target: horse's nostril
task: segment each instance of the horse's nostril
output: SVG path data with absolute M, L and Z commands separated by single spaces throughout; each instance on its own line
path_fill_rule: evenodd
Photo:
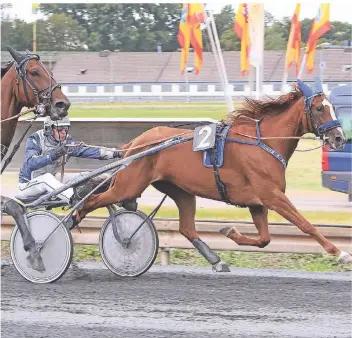
M 63 109 L 67 110 L 69 108 L 70 104 L 69 102 L 65 101 L 57 101 L 55 104 L 55 108 L 59 109 Z
M 339 136 L 337 136 L 335 140 L 336 140 L 337 143 L 341 143 L 342 142 L 342 138 Z

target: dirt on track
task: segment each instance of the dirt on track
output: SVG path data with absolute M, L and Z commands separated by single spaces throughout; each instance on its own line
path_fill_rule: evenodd
M 70 268 L 64 277 L 54 284 L 42 285 L 34 285 L 24 280 L 15 270 L 13 266 L 5 266 L 2 270 L 2 336 L 7 338 L 62 337 L 86 338 L 91 337 L 122 337 L 126 338 L 177 337 L 207 338 L 220 337 L 259 338 L 267 337 L 290 338 L 295 337 L 324 338 L 333 337 L 344 338 L 351 337 L 352 330 L 350 317 L 351 309 L 351 279 L 349 273 L 312 273 L 232 268 L 233 272 L 226 274 L 211 273 L 211 268 L 163 266 L 155 266 L 147 273 L 139 278 L 127 279 L 120 278 L 97 265 L 89 265 L 89 269 L 81 270 L 83 276 L 76 276 Z

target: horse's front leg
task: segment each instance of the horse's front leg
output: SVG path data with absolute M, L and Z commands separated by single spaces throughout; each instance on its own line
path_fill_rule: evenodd
M 214 271 L 219 272 L 229 272 L 230 270 L 226 263 L 224 263 L 218 255 L 204 242 L 200 239 L 195 228 L 196 201 L 195 196 L 183 190 L 170 182 L 162 181 L 152 183 L 154 187 L 174 200 L 179 210 L 179 230 L 182 235 L 187 238 L 198 251 L 212 266 Z
M 42 258 L 39 252 L 36 247 L 35 241 L 30 232 L 27 225 L 27 221 L 25 215 L 25 211 L 23 207 L 18 203 L 14 200 L 7 197 L 1 196 L 1 211 L 4 212 L 13 217 L 19 230 L 22 237 L 23 242 L 24 246 L 24 250 L 28 252 L 27 261 L 29 266 L 35 270 L 40 272 L 45 271 L 45 267 L 43 263 Z
M 269 197 L 263 198 L 263 202 L 266 206 L 268 208 L 275 211 L 286 219 L 293 224 L 295 224 L 299 229 L 305 233 L 310 235 L 330 254 L 336 256 L 341 263 L 346 264 L 352 264 L 352 256 L 349 254 L 339 249 L 322 235 L 318 229 L 317 229 L 304 218 L 296 209 L 292 204 L 287 197 L 283 192 L 279 190 L 275 190 Z
M 258 231 L 260 238 L 253 238 L 243 235 L 234 227 L 230 228 L 230 227 L 221 228 L 220 232 L 237 243 L 239 245 L 256 246 L 260 248 L 264 248 L 266 246 L 270 243 L 270 236 L 268 228 L 268 210 L 264 207 L 259 205 L 257 206 L 250 206 L 249 209 L 251 213 L 253 221 Z

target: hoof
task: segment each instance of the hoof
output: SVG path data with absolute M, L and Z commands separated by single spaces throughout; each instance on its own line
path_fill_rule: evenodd
M 138 206 L 138 205 L 136 201 L 137 200 L 126 200 L 122 202 L 121 205 L 123 208 L 129 211 L 131 211 L 135 212 L 137 210 Z
M 33 249 L 29 251 L 29 255 L 27 257 L 27 265 L 31 268 L 35 270 L 40 272 L 44 272 L 45 271 L 45 267 L 41 256 L 38 250 L 37 249 Z
M 213 271 L 218 272 L 230 272 L 230 270 L 227 264 L 222 261 L 220 261 L 214 265 L 213 266 Z
M 226 228 L 222 228 L 220 231 L 220 234 L 221 232 L 224 236 L 229 237 L 232 233 L 236 231 L 235 228 L 225 227 Z
M 342 251 L 341 252 L 339 256 L 338 261 L 338 262 L 342 264 L 352 264 L 352 255 L 349 254 L 349 253 Z
M 78 226 L 77 218 L 76 220 L 76 215 L 74 214 L 75 215 L 71 215 L 71 216 L 68 220 L 64 222 L 64 227 L 65 225 L 66 229 L 70 231 L 70 230 L 74 229 L 77 224 Z

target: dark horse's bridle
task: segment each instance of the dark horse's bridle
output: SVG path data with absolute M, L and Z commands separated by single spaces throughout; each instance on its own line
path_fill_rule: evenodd
M 24 92 L 26 99 L 27 103 L 27 107 L 31 107 L 28 91 L 27 85 L 31 88 L 33 92 L 36 99 L 36 103 L 34 112 L 35 116 L 16 145 L 14 147 L 12 152 L 6 159 L 3 166 L 1 168 L 1 174 L 11 161 L 18 149 L 25 136 L 31 127 L 38 116 L 45 116 L 47 112 L 47 108 L 50 109 L 52 93 L 57 88 L 61 89 L 61 85 L 56 82 L 53 77 L 44 66 L 40 60 L 39 55 L 35 54 L 29 54 L 27 53 L 25 58 L 18 63 L 17 61 L 14 61 L 14 65 L 16 73 L 17 73 L 16 82 L 17 87 L 19 88 L 20 80 L 22 81 Z M 38 89 L 36 86 L 27 74 L 27 65 L 29 61 L 34 59 L 41 66 L 48 76 L 49 80 L 49 86 L 43 89 Z M 1 153 L 2 159 L 6 154 L 9 148 L 4 145 L 1 145 Z M 58 116 L 56 112 L 51 113 L 58 118 Z
M 28 93 L 27 85 L 31 88 L 37 101 L 35 113 L 40 116 L 44 116 L 48 107 L 50 107 L 51 103 L 51 99 L 53 91 L 57 88 L 61 89 L 61 85 L 56 82 L 53 77 L 49 72 L 44 66 L 40 60 L 39 55 L 35 54 L 27 54 L 25 58 L 19 63 L 16 61 L 14 61 L 14 66 L 17 74 L 16 83 L 19 87 L 19 79 L 23 80 L 22 81 L 23 87 L 28 107 L 30 107 L 30 101 Z M 47 74 L 50 80 L 49 86 L 43 89 L 38 89 L 28 75 L 26 70 L 28 62 L 34 58 Z M 57 113 L 53 112 L 54 116 L 55 114 L 58 119 Z

